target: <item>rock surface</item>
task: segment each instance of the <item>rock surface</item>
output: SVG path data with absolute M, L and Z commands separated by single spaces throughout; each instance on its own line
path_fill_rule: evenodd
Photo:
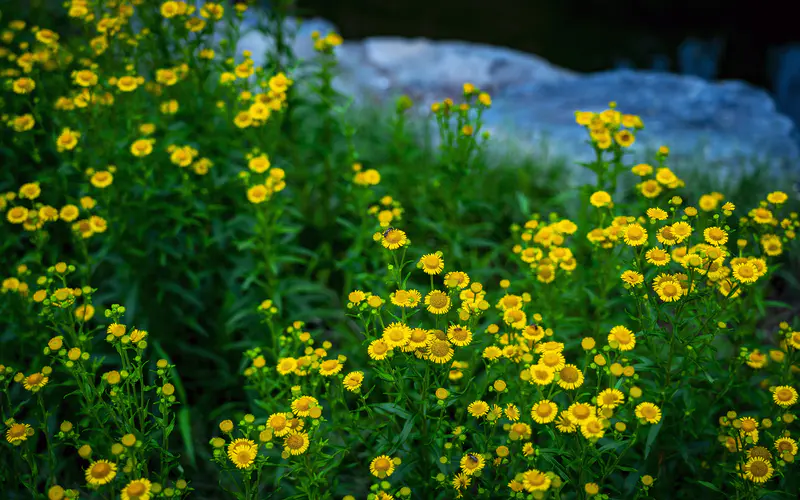
M 470 82 L 493 95 L 492 109 L 484 115 L 488 128 L 497 136 L 511 140 L 532 154 L 541 154 L 542 138 L 547 145 L 547 154 L 583 162 L 592 152 L 584 143 L 587 133 L 573 121 L 575 110 L 602 111 L 610 100 L 616 100 L 621 111 L 641 115 L 646 127 L 634 147 L 639 153 L 666 143 L 671 149 L 674 162 L 687 161 L 708 163 L 725 175 L 768 163 L 772 170 L 789 170 L 796 175 L 800 170 L 800 149 L 797 131 L 792 120 L 777 111 L 773 100 L 766 92 L 739 81 L 710 82 L 697 77 L 645 71 L 619 70 L 589 74 L 579 74 L 556 66 L 539 57 L 509 49 L 456 41 L 378 37 L 357 41 L 346 41 L 338 50 L 340 70 L 335 86 L 365 105 L 372 105 L 391 102 L 392 97 L 405 93 L 415 100 L 421 113 L 427 113 L 430 104 L 445 97 L 459 97 L 463 82 Z M 328 21 L 313 19 L 298 26 L 295 53 L 304 60 L 315 56 L 309 42 L 311 30 L 319 30 L 324 34 L 335 29 Z M 263 35 L 254 31 L 242 38 L 239 47 L 262 55 L 271 42 Z

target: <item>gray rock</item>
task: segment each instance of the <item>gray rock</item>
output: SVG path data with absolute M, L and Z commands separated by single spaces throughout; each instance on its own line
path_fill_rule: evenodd
M 800 161 L 800 150 L 793 121 L 777 111 L 773 100 L 766 92 L 739 81 L 710 82 L 701 78 L 651 71 L 617 70 L 591 74 L 579 74 L 556 66 L 537 56 L 509 49 L 457 41 L 435 41 L 419 38 L 376 37 L 358 41 L 347 41 L 338 49 L 339 71 L 335 86 L 364 105 L 388 104 L 399 94 L 409 94 L 418 104 L 418 113 L 427 115 L 430 103 L 447 97 L 458 98 L 464 82 L 470 82 L 493 95 L 493 107 L 485 115 L 486 127 L 506 142 L 517 142 L 527 152 L 584 161 L 593 155 L 586 143 L 586 131 L 574 122 L 575 110 L 603 111 L 611 100 L 616 100 L 622 112 L 641 115 L 646 127 L 632 149 L 640 156 L 662 145 L 669 145 L 674 163 L 712 165 L 723 177 L 768 163 L 775 170 L 790 168 L 796 175 Z M 324 33 L 335 28 L 323 20 L 313 20 L 313 27 L 298 31 L 294 51 L 303 59 L 314 58 L 313 49 L 309 42 L 312 28 Z M 262 35 L 252 31 L 239 45 L 261 53 L 270 47 Z M 541 144 L 548 144 L 546 153 L 541 150 Z

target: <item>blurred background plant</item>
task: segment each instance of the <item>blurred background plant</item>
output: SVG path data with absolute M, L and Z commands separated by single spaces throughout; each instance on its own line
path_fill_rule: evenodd
M 72 2 L 65 6 L 42 2 L 1 2 L 3 91 L 0 189 L 5 220 L 0 229 L 4 294 L 0 304 L 0 362 L 8 369 L 3 418 L 41 418 L 33 393 L 12 381 L 16 370 L 29 374 L 71 360 L 67 350 L 44 348 L 50 338 L 73 330 L 92 377 L 115 370 L 139 373 L 125 388 L 129 397 L 157 394 L 164 404 L 164 384 L 171 384 L 179 406 L 155 410 L 143 400 L 122 408 L 140 421 L 134 429 L 115 421 L 114 439 L 133 434 L 158 441 L 174 427 L 182 438 L 153 455 L 134 454 L 130 475 L 158 465 L 165 486 L 172 465 L 206 496 L 219 483 L 208 433 L 221 420 L 259 408 L 258 401 L 289 394 L 274 382 L 247 391 L 241 375 L 260 353 L 271 367 L 281 359 L 280 332 L 298 318 L 317 335 L 340 347 L 357 363 L 366 363 L 356 322 L 346 315 L 349 292 L 370 286 L 376 295 L 391 290 L 386 275 L 387 255 L 374 252 L 373 237 L 400 225 L 417 248 L 446 249 L 448 268 L 468 270 L 474 282 L 496 283 L 520 270 L 507 256 L 517 240 L 510 228 L 536 213 L 561 215 L 588 229 L 587 191 L 577 197 L 563 164 L 541 164 L 513 151 L 500 158 L 489 155 L 482 144 L 493 139 L 482 129 L 482 114 L 491 112 L 491 95 L 466 84 L 459 98 L 418 104 L 403 96 L 389 109 L 360 109 L 333 88 L 339 34 L 315 33 L 316 58 L 299 62 L 291 52 L 291 34 L 281 21 L 298 11 L 291 2 L 276 2 L 271 10 L 259 11 L 261 25 L 276 41 L 264 67 L 255 66 L 249 53 L 236 53 L 243 8 L 211 3 L 193 11 L 183 2 L 160 2 L 157 9 L 144 2 Z M 86 302 L 79 318 L 99 322 L 104 310 L 116 311 L 109 320 L 121 322 L 116 303 L 148 339 L 131 361 L 115 343 L 96 342 L 97 322 L 88 333 L 68 315 L 53 324 L 39 316 L 40 304 L 52 300 L 48 278 L 62 261 L 75 267 L 69 282 L 60 285 Z M 783 307 L 787 318 L 797 311 L 800 269 L 797 252 L 788 252 L 751 304 L 760 313 L 747 328 L 771 328 L 785 316 L 766 316 L 768 306 Z M 721 187 L 699 167 L 683 176 L 688 200 L 718 190 L 742 207 L 755 207 L 780 181 L 758 173 Z M 546 298 L 568 326 L 570 305 L 600 322 L 624 312 L 625 298 L 614 295 L 610 282 L 587 303 L 580 294 Z M 89 398 L 46 409 L 39 428 L 45 435 L 70 414 L 80 415 L 85 427 L 100 403 Z M 636 200 L 631 180 L 617 182 L 621 161 L 610 178 L 598 177 L 619 204 Z M 81 470 L 53 460 L 46 469 L 47 481 L 80 482 Z M 49 376 L 48 400 L 86 389 L 85 383 Z M 586 237 L 578 236 L 572 249 L 578 261 L 591 260 L 593 249 Z M 587 281 L 613 277 L 618 270 L 609 265 L 602 273 L 591 266 L 576 272 Z M 13 475 L 3 474 L 0 489 L 25 494 Z M 160 360 L 156 370 L 145 370 L 144 346 Z M 412 120 L 410 110 L 431 107 L 429 121 Z M 4 453 L 3 465 L 17 461 Z

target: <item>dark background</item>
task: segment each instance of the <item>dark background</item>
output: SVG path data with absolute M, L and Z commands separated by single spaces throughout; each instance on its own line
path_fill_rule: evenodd
M 383 35 L 465 40 L 509 47 L 539 55 L 557 65 L 579 71 L 595 71 L 626 67 L 663 70 L 696 75 L 711 79 L 741 79 L 773 93 L 783 111 L 800 120 L 800 2 L 796 0 L 729 1 L 711 0 L 350 0 L 299 0 L 297 4 L 302 16 L 319 16 L 334 22 L 346 40 Z M 786 49 L 795 44 L 793 56 L 787 58 Z

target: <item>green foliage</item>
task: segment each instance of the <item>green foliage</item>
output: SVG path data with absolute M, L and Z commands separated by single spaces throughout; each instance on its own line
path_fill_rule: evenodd
M 643 124 L 615 109 L 577 115 L 598 160 L 582 165 L 537 162 L 515 151 L 489 151 L 481 117 L 491 112 L 491 96 L 467 83 L 460 98 L 432 104 L 427 121 L 407 96 L 385 109 L 360 107 L 334 90 L 338 34 L 315 34 L 316 58 L 297 61 L 282 26 L 292 2 L 280 2 L 260 23 L 277 40 L 263 67 L 255 67 L 251 54 L 236 54 L 242 10 L 207 2 L 194 13 L 183 2 L 70 1 L 49 26 L 45 9 L 3 6 L 0 63 L 3 72 L 1 192 L 0 405 L 4 433 L 0 490 L 10 498 L 128 497 L 178 497 L 293 498 L 490 497 L 496 493 L 521 498 L 684 498 L 712 492 L 739 498 L 781 498 L 798 490 L 791 440 L 797 433 L 790 396 L 797 386 L 798 223 L 796 201 L 772 188 L 783 182 L 758 172 L 724 186 L 702 166 L 673 173 L 667 149 L 658 152 L 649 170 L 631 164 L 628 153 Z M 573 186 L 585 167 L 596 183 Z

